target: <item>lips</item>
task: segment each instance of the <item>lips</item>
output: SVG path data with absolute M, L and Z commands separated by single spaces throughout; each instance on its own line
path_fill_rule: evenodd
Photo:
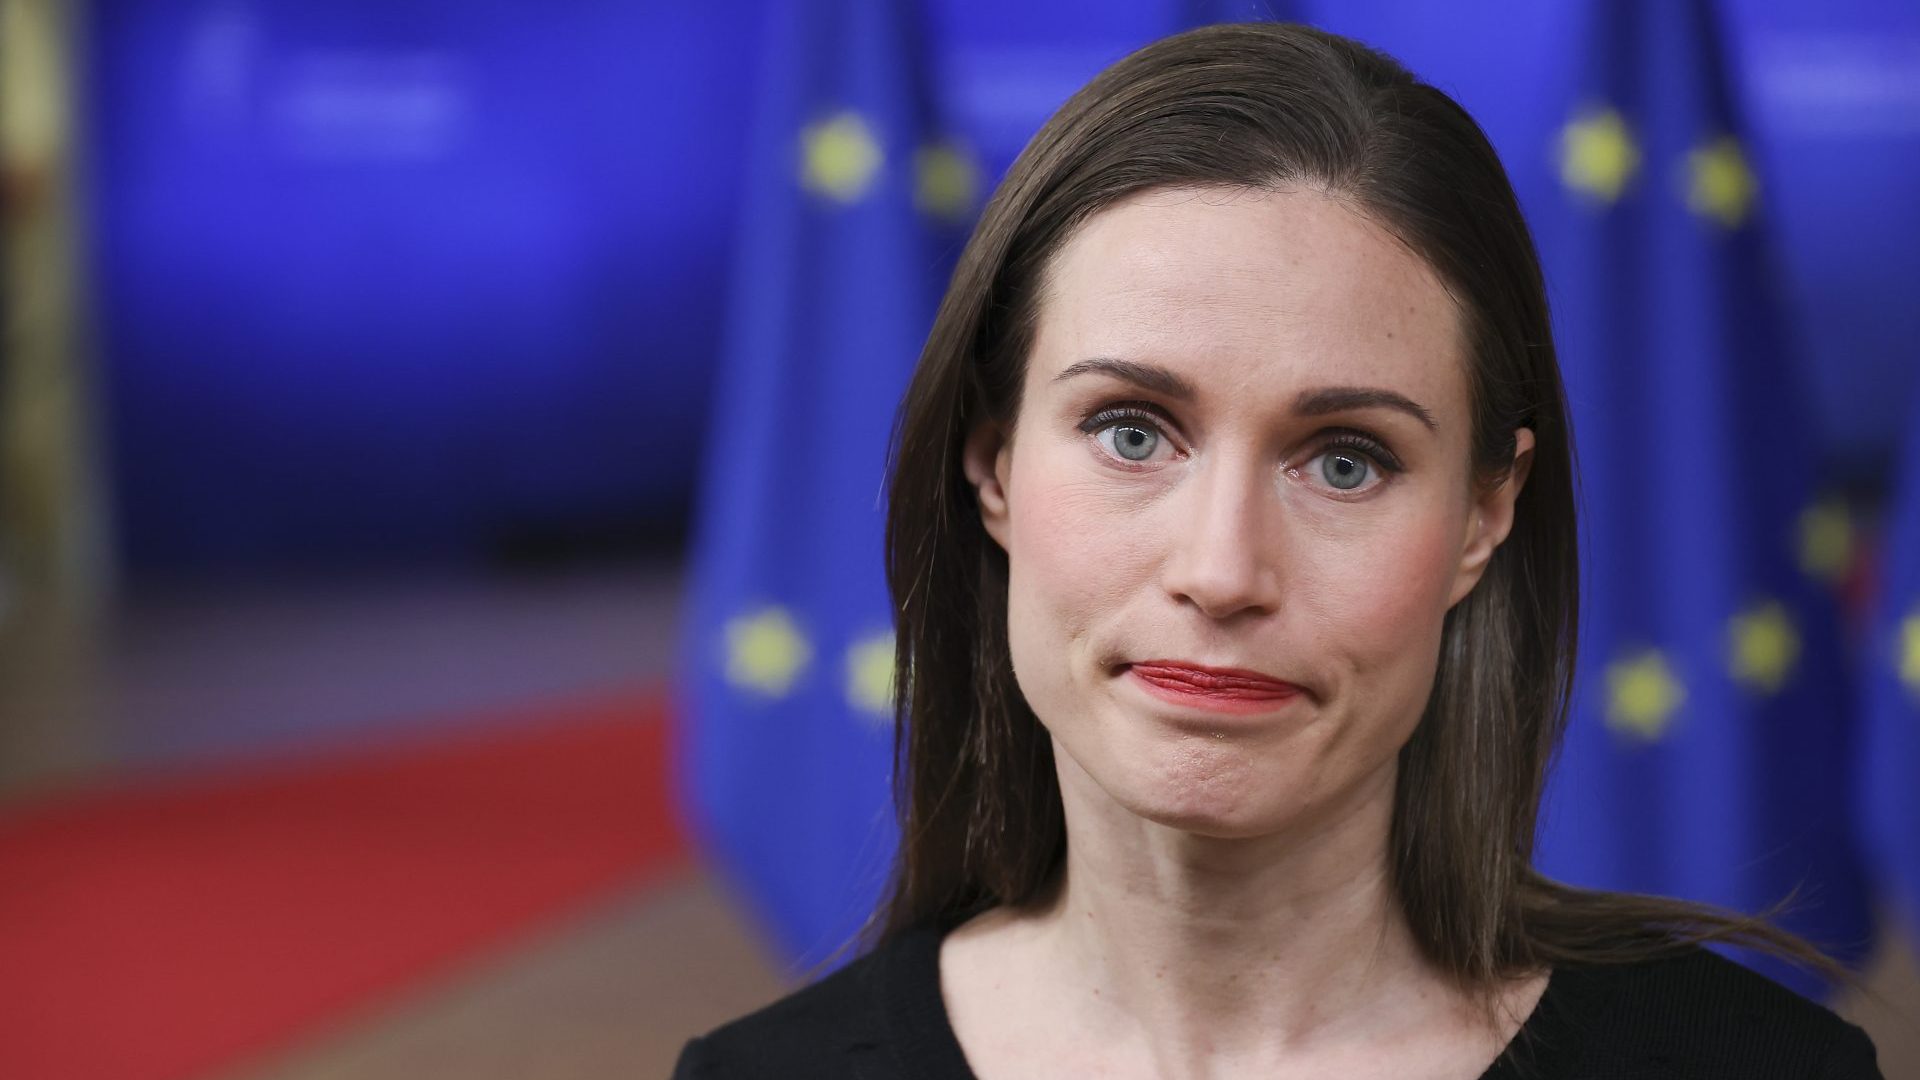
M 1132 674 L 1155 688 L 1174 693 L 1221 701 L 1274 701 L 1302 693 L 1301 687 L 1245 669 L 1212 667 L 1165 660 L 1135 662 L 1129 667 Z

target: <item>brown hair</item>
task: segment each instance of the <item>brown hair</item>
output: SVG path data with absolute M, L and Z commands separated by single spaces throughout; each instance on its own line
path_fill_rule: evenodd
M 1844 980 L 1845 972 L 1808 943 L 1757 918 L 1669 898 L 1580 890 L 1545 878 L 1532 868 L 1538 804 L 1568 712 L 1578 607 L 1574 465 L 1568 421 L 1537 253 L 1502 164 L 1480 128 L 1455 101 L 1372 48 L 1306 26 L 1266 23 L 1210 26 L 1152 43 L 1108 68 L 1069 100 L 1028 144 L 989 203 L 958 264 L 903 402 L 895 435 L 886 549 L 897 626 L 895 783 L 901 836 L 888 896 L 867 929 L 874 944 L 910 926 L 1037 900 L 1058 873 L 1067 842 L 1050 738 L 1016 686 L 1007 642 L 1007 556 L 986 534 L 960 463 L 967 432 L 984 420 L 1012 426 L 1046 265 L 1082 221 L 1130 193 L 1167 186 L 1307 186 L 1356 205 L 1436 269 L 1462 312 L 1472 408 L 1474 472 L 1480 483 L 1499 484 L 1514 459 L 1516 428 L 1531 427 L 1537 441 L 1512 528 L 1472 592 L 1446 614 L 1435 685 L 1416 731 L 1400 754 L 1389 854 L 1396 897 L 1425 955 L 1466 989 L 1489 998 L 1500 981 L 1550 964 L 1635 961 L 1715 940 L 1756 947 Z

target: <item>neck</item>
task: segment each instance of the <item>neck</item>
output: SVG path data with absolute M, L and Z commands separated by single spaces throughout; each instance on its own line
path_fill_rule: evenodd
M 1067 755 L 1058 756 L 1070 845 L 1063 879 L 1040 921 L 1061 974 L 1093 989 L 1094 1016 L 1146 1039 L 1171 1073 L 1224 1054 L 1259 1058 L 1376 1037 L 1405 1026 L 1445 999 L 1432 991 L 1440 981 L 1424 962 L 1392 892 L 1386 844 L 1395 775 L 1391 765 L 1313 822 L 1283 833 L 1232 839 L 1203 836 L 1142 819 L 1107 799 Z

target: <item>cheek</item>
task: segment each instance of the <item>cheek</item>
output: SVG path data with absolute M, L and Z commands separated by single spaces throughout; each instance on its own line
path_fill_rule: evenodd
M 1310 581 L 1302 581 L 1303 602 L 1313 605 L 1318 626 L 1332 639 L 1341 642 L 1352 674 L 1385 678 L 1399 687 L 1401 696 L 1418 697 L 1423 704 L 1437 654 L 1441 630 L 1460 555 L 1461 518 L 1448 506 L 1428 505 L 1379 524 L 1362 536 L 1346 535 L 1341 542 L 1315 545 L 1323 557 L 1313 561 Z
M 1096 631 L 1128 606 L 1154 559 L 1154 532 L 1140 519 L 1138 498 L 1122 499 L 1113 486 L 1094 483 L 1055 451 L 1050 455 L 1043 451 L 1017 458 L 1009 483 L 1009 643 L 1017 676 L 1036 710 L 1045 717 L 1050 684 L 1065 682 L 1069 669 L 1098 658 L 1087 654 L 1102 645 Z
M 1459 549 L 1449 523 L 1419 522 L 1394 530 L 1380 541 L 1373 572 L 1359 575 L 1354 587 L 1360 609 L 1368 612 L 1374 629 L 1391 632 L 1397 626 L 1410 632 L 1429 624 L 1437 625 L 1444 613 L 1446 602 L 1454 578 Z

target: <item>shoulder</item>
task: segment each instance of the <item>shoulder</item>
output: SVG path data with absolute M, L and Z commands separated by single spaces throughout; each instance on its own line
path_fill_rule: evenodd
M 1590 1064 L 1610 1061 L 1612 1069 L 1585 1070 L 1597 1076 L 1619 1071 L 1680 1077 L 1786 1077 L 1849 1080 L 1879 1077 L 1873 1046 L 1864 1033 L 1829 1009 L 1752 970 L 1707 949 L 1695 947 L 1673 957 L 1635 963 L 1574 968 L 1566 973 L 1568 1020 L 1583 1030 Z
M 859 1075 L 865 1059 L 885 1045 L 897 1024 L 892 1012 L 897 1009 L 916 952 L 939 946 L 937 940 L 924 940 L 926 931 L 907 931 L 837 971 L 762 1008 L 690 1041 L 683 1051 L 673 1080 L 732 1080 L 738 1078 L 779 1076 L 784 1080 Z

